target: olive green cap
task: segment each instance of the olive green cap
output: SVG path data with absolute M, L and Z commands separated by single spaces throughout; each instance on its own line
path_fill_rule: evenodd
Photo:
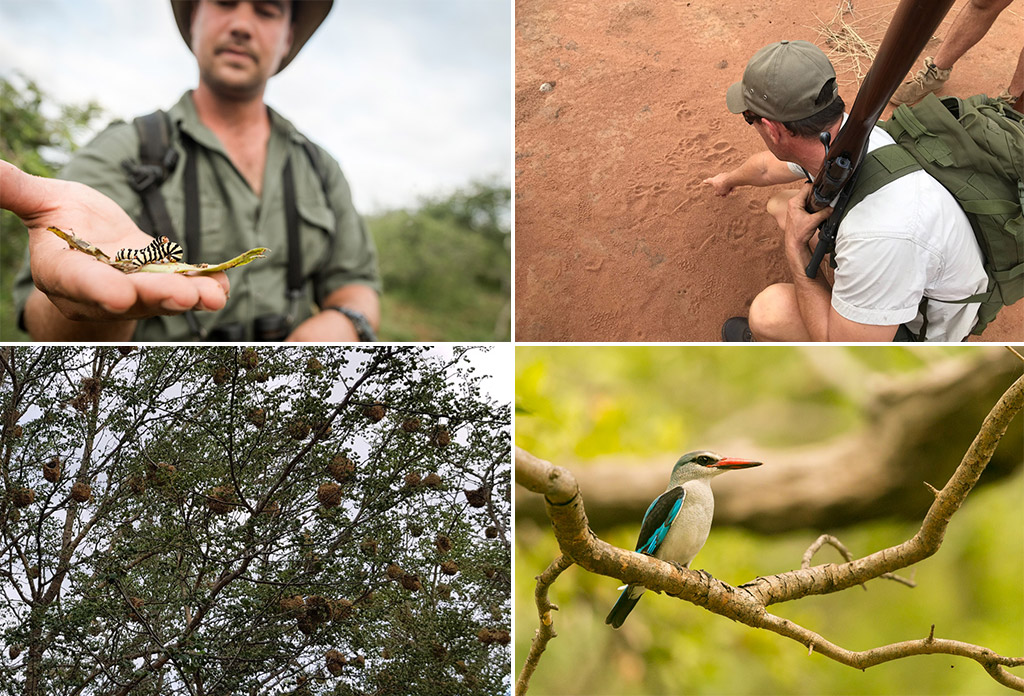
M 752 57 L 745 68 L 742 80 L 730 86 L 727 92 L 727 105 L 730 111 L 738 114 L 748 110 L 759 116 L 778 122 L 792 122 L 812 116 L 831 104 L 838 95 L 835 71 L 827 56 L 815 45 L 806 40 L 776 42 L 761 49 Z M 831 93 L 818 100 L 824 86 L 831 81 Z
M 276 72 L 281 72 L 296 56 L 300 50 L 324 20 L 333 6 L 333 0 L 292 0 L 293 42 L 289 52 L 283 58 Z M 191 50 L 191 15 L 194 4 L 199 0 L 171 0 L 173 14 L 180 33 L 186 44 Z

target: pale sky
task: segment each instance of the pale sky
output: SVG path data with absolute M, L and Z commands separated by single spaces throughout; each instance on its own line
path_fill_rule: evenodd
M 512 160 L 512 86 L 511 5 L 507 0 L 337 0 L 329 16 L 285 71 L 270 80 L 265 101 L 338 160 L 351 185 L 357 207 L 364 213 L 416 204 L 418 197 L 448 193 L 477 179 L 510 185 Z M 107 110 L 109 119 L 125 119 L 171 106 L 198 81 L 195 60 L 179 35 L 167 0 L 0 0 L 0 74 L 9 79 L 20 70 L 60 103 L 83 103 L 93 98 Z

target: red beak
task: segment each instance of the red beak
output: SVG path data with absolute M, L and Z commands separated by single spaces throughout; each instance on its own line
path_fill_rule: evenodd
M 733 458 L 724 458 L 715 464 L 711 466 L 715 468 L 726 469 L 739 469 L 750 468 L 762 465 L 762 463 L 757 461 Z

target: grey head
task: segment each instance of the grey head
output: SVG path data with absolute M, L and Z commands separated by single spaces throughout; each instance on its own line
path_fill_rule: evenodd
M 748 468 L 760 466 L 761 462 L 751 460 L 725 457 L 714 452 L 701 450 L 686 453 L 677 461 L 673 469 L 670 480 L 670 487 L 680 485 L 688 481 L 700 479 L 708 479 L 730 470 Z

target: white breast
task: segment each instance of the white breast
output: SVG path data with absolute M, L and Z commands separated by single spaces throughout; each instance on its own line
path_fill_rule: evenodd
M 714 501 L 710 486 L 706 480 L 688 481 L 684 486 L 686 495 L 681 509 L 662 543 L 654 555 L 659 559 L 673 561 L 685 566 L 690 563 L 705 543 L 709 534 L 713 517 Z

